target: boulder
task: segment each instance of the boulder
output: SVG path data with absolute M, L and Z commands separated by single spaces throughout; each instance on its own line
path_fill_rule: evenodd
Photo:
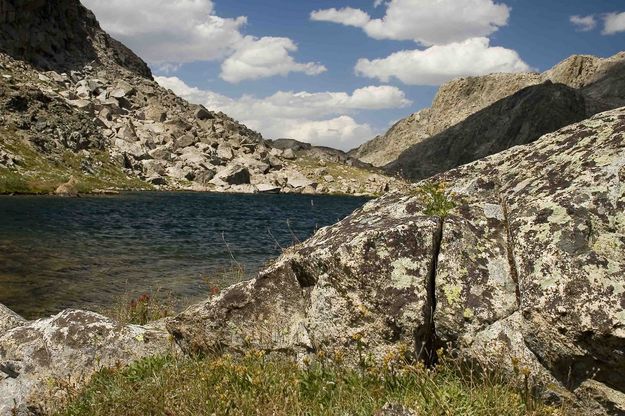
M 311 187 L 316 185 L 315 182 L 307 178 L 300 174 L 294 174 L 290 176 L 288 176 L 288 185 L 296 189 L 301 188 Z
M 15 415 L 48 414 L 53 412 L 63 393 L 56 382 L 71 383 L 73 387 L 78 387 L 87 381 L 98 369 L 129 364 L 144 357 L 165 353 L 171 349 L 168 334 L 164 331 L 162 322 L 147 326 L 128 325 L 124 326 L 95 313 L 76 310 L 66 310 L 52 317 L 27 323 L 0 334 L 0 415 Z
M 149 159 L 152 157 L 148 153 L 149 149 L 145 146 L 138 142 L 131 143 L 125 140 L 121 139 L 116 139 L 114 143 L 116 148 L 121 152 L 129 155 L 138 160 Z
M 12 311 L 4 305 L 0 304 L 0 335 L 16 327 L 24 325 L 26 322 L 26 320 Z
M 218 173 L 216 179 L 219 179 L 230 185 L 235 185 L 250 184 L 250 173 L 247 168 L 237 164 L 235 164 L 227 167 L 219 172 Z
M 179 345 L 188 352 L 239 351 L 248 347 L 303 355 L 318 351 L 344 351 L 355 360 L 363 347 L 373 360 L 383 360 L 384 354 L 400 342 L 412 346 L 414 354 L 429 363 L 436 362 L 439 347 L 507 374 L 522 383 L 525 377 L 549 398 L 574 398 L 587 414 L 617 414 L 625 405 L 625 267 L 625 108 L 603 113 L 545 136 L 530 145 L 519 146 L 424 181 L 407 194 L 391 193 L 371 202 L 334 226 L 322 228 L 311 239 L 290 249 L 252 280 L 233 285 L 216 297 L 192 307 L 167 324 Z
M 176 148 L 180 149 L 181 148 L 185 148 L 193 145 L 199 141 L 199 139 L 198 139 L 192 135 L 188 134 L 180 137 L 176 140 Z
M 277 186 L 278 185 L 268 184 L 263 183 L 261 184 L 257 184 L 256 186 L 258 190 L 259 193 L 280 193 L 281 187 Z
M 297 157 L 295 153 L 292 149 L 288 148 L 289 149 L 284 150 L 282 154 L 282 157 L 285 159 L 289 160 L 293 160 Z
M 232 148 L 229 146 L 225 144 L 220 144 L 217 149 L 217 154 L 216 152 L 217 157 L 223 160 L 228 161 L 232 160 L 234 158 L 234 154 Z
M 194 181 L 203 186 L 207 186 L 211 183 L 210 182 L 214 177 L 216 173 L 214 170 L 209 169 L 205 169 L 196 173 Z
M 201 106 L 199 106 L 194 112 L 194 117 L 200 120 L 206 120 L 213 119 L 214 117 L 211 112 L 208 111 L 205 107 Z

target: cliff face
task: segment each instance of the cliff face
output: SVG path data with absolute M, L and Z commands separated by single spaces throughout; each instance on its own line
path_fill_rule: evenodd
M 104 64 L 116 64 L 147 78 L 151 78 L 151 72 L 146 63 L 119 42 L 113 39 L 101 29 L 93 13 L 84 7 L 79 0 L 0 0 L 0 23 L 3 27 L 0 31 L 0 51 L 18 59 L 27 61 L 41 69 L 62 72 L 80 69 L 85 65 L 98 61 Z
M 451 127 L 464 120 L 469 116 L 527 87 L 549 81 L 563 84 L 575 89 L 584 88 L 583 93 L 596 100 L 605 99 L 605 104 L 602 108 L 615 108 L 622 105 L 622 97 L 625 97 L 625 89 L 621 88 L 615 92 L 613 80 L 601 89 L 596 83 L 607 76 L 619 71 L 619 67 L 625 62 L 625 53 L 620 53 L 610 58 L 604 59 L 591 56 L 573 56 L 555 66 L 545 73 L 493 74 L 485 76 L 464 78 L 451 81 L 441 86 L 434 100 L 431 108 L 422 110 L 395 124 L 385 135 L 377 137 L 349 153 L 362 161 L 378 166 L 383 166 L 397 159 L 399 155 L 410 147 Z M 596 84 L 594 88 L 587 87 Z

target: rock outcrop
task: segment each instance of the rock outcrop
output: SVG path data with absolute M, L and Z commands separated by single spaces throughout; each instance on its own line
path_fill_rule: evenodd
M 126 365 L 141 358 L 175 351 L 161 322 L 145 327 L 134 325 L 123 326 L 96 313 L 76 310 L 66 310 L 52 317 L 31 322 L 27 322 L 14 316 L 8 320 L 4 317 L 6 308 L 0 304 L 0 416 L 44 414 L 57 410 L 64 393 L 63 386 L 75 387 L 83 384 L 98 370 Z
M 356 361 L 363 350 L 378 360 L 400 343 L 411 345 L 415 354 L 432 363 L 440 347 L 509 373 L 511 377 L 525 377 L 543 387 L 545 396 L 573 399 L 585 407 L 584 414 L 622 414 L 625 410 L 625 245 L 625 108 L 610 111 L 547 135 L 529 145 L 519 146 L 416 184 L 412 194 L 391 193 L 368 204 L 334 226 L 321 229 L 311 239 L 291 249 L 251 281 L 232 286 L 217 297 L 190 308 L 168 323 L 168 328 L 184 351 L 236 351 L 252 347 L 303 355 L 317 351 L 343 350 Z
M 79 0 L 57 0 L 53 1 L 39 0 L 0 0 L 0 51 L 21 60 L 24 60 L 43 70 L 52 70 L 63 72 L 80 69 L 86 65 L 98 62 L 105 65 L 120 65 L 139 75 L 152 79 L 151 72 L 146 63 L 124 46 L 101 29 L 93 13 L 84 7 Z
M 625 53 L 623 52 L 605 59 L 584 55 L 574 55 L 542 74 L 535 73 L 497 74 L 456 79 L 441 86 L 430 108 L 422 110 L 396 123 L 387 133 L 372 140 L 351 151 L 350 155 L 363 161 L 378 166 L 384 166 L 394 161 L 407 149 L 463 121 L 473 114 L 492 105 L 496 102 L 512 95 L 525 88 L 548 81 L 560 83 L 575 89 L 582 89 L 582 93 L 590 99 L 603 102 L 602 110 L 624 106 L 625 93 L 624 78 Z

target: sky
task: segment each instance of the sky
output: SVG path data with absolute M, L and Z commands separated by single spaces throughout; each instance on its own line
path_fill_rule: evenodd
M 439 85 L 454 78 L 500 72 L 544 71 L 573 54 L 590 54 L 607 57 L 625 49 L 625 0 L 258 0 L 82 0 L 96 15 L 102 27 L 148 62 L 158 82 L 190 101 L 227 114 L 260 132 L 267 140 L 285 137 L 347 150 L 357 146 L 384 132 L 398 120 L 429 106 Z

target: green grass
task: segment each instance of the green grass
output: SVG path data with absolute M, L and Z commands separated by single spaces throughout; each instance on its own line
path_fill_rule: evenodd
M 68 390 L 69 401 L 57 416 L 175 415 L 372 415 L 387 402 L 402 404 L 413 409 L 420 415 L 560 415 L 562 410 L 540 403 L 525 391 L 505 382 L 501 377 L 488 375 L 444 361 L 434 371 L 404 360 L 400 351 L 387 357 L 381 365 L 352 368 L 342 365 L 342 357 L 337 355 L 329 358 L 322 353 L 315 362 L 300 366 L 288 358 L 269 357 L 258 351 L 252 351 L 243 357 L 224 356 L 199 358 L 179 358 L 172 356 L 162 356 L 145 359 L 125 369 L 101 370 L 87 387 L 79 391 Z
M 110 189 L 128 190 L 133 189 L 152 189 L 150 185 L 136 178 L 127 176 L 120 167 L 111 161 L 107 152 L 101 151 L 92 151 L 92 160 L 95 172 L 92 176 L 81 171 L 81 163 L 84 159 L 81 154 L 67 151 L 62 154 L 62 160 L 52 160 L 45 157 L 20 137 L 16 131 L 0 130 L 0 146 L 23 159 L 19 169 L 12 169 L 0 168 L 0 194 L 22 193 L 35 194 L 42 194 L 53 193 L 58 186 L 68 181 L 73 175 L 78 181 L 78 192 L 87 193 L 97 190 Z
M 445 183 L 441 182 L 435 183 L 429 182 L 422 185 L 418 188 L 417 193 L 421 198 L 425 206 L 425 214 L 444 218 L 448 216 L 451 210 L 452 210 L 456 207 L 456 203 L 451 198 L 449 193 L 447 192 Z

